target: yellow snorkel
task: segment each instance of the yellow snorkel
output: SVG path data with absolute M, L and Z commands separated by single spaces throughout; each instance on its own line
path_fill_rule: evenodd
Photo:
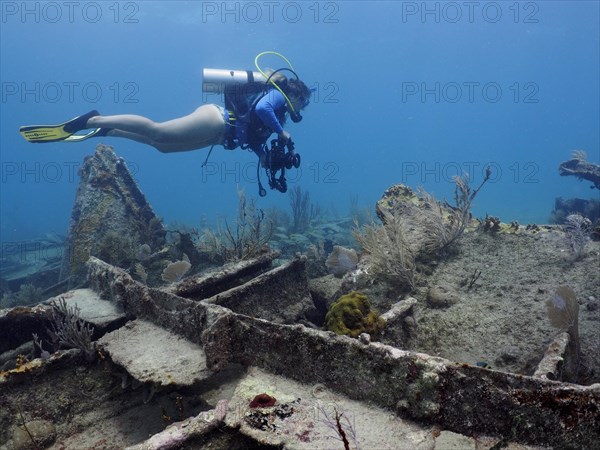
M 295 109 L 292 103 L 288 97 L 272 78 L 272 74 L 268 75 L 263 71 L 259 65 L 259 60 L 262 56 L 267 55 L 274 55 L 279 57 L 285 61 L 288 64 L 289 68 L 278 70 L 288 70 L 293 73 L 297 80 L 299 78 L 295 72 L 291 63 L 286 57 L 279 53 L 274 51 L 266 51 L 258 54 L 255 58 L 255 65 L 258 71 L 266 78 L 268 82 L 276 88 L 284 97 L 288 106 L 289 106 L 292 115 L 292 119 L 295 123 L 298 120 L 294 120 L 294 116 L 298 117 L 299 113 Z

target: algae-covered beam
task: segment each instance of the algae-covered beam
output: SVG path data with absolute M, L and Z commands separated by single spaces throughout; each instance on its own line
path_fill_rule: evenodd
M 241 284 L 249 279 L 258 275 L 271 267 L 273 259 L 279 257 L 279 252 L 270 252 L 253 259 L 228 264 L 218 269 L 195 276 L 188 277 L 170 288 L 169 290 L 179 296 L 196 300 L 201 300 L 212 296 Z
M 306 257 L 297 257 L 290 261 L 258 276 L 241 285 L 217 294 L 206 300 L 206 302 L 230 309 L 236 313 L 257 317 L 279 323 L 296 323 L 315 310 L 315 307 L 310 294 L 305 269 Z
M 206 325 L 219 313 L 222 308 L 182 298 L 170 293 L 157 289 L 150 288 L 136 281 L 125 271 L 104 262 L 92 256 L 87 262 L 88 270 L 88 280 L 91 288 L 103 298 L 119 304 L 130 318 L 142 318 L 167 329 L 196 343 L 201 343 L 201 335 Z
M 589 447 L 600 441 L 600 385 L 580 386 L 489 370 L 399 349 L 378 343 L 362 344 L 357 340 L 299 326 L 279 325 L 241 315 L 229 314 L 221 317 L 203 335 L 208 367 L 217 370 L 233 363 L 256 366 L 307 384 L 321 383 L 353 399 L 368 401 L 415 419 L 432 421 L 450 430 L 465 434 L 487 433 L 526 443 L 543 444 L 562 447 L 576 441 Z

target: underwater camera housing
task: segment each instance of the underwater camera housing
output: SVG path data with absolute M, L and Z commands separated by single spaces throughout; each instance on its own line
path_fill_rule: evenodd
M 285 176 L 285 170 L 299 167 L 301 162 L 301 158 L 299 154 L 295 152 L 295 146 L 291 139 L 284 143 L 278 139 L 271 140 L 271 148 L 265 147 L 265 162 L 269 185 L 271 189 L 275 189 L 282 193 L 287 192 L 287 182 Z M 262 198 L 266 195 L 266 191 L 262 186 L 259 179 L 259 194 Z M 281 172 L 278 177 L 276 173 Z

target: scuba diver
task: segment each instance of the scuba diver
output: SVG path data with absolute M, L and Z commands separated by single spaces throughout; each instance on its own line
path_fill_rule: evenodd
M 255 64 L 259 72 L 205 69 L 203 90 L 224 93 L 225 108 L 214 104 L 202 105 L 189 115 L 160 123 L 138 115 L 122 115 L 102 116 L 95 110 L 58 125 L 44 125 L 22 126 L 19 131 L 28 142 L 36 143 L 59 142 L 78 142 L 94 137 L 122 137 L 152 146 L 164 153 L 190 151 L 210 146 L 209 155 L 215 145 L 222 145 L 227 149 L 232 150 L 238 147 L 251 150 L 259 157 L 260 166 L 267 171 L 270 188 L 286 192 L 285 170 L 300 166 L 300 157 L 295 151 L 291 135 L 284 128 L 287 113 L 294 123 L 303 119 L 299 112 L 308 105 L 311 91 L 298 77 L 291 64 L 284 56 L 274 52 L 261 52 L 255 59 Z M 258 64 L 259 58 L 267 54 L 273 54 L 283 59 L 289 67 L 276 70 L 263 71 Z M 272 133 L 277 133 L 277 139 L 272 141 L 269 149 L 267 142 Z M 260 196 L 266 195 L 258 177 Z M 289 79 L 282 72 L 290 72 L 294 77 Z M 83 134 L 78 133 L 88 129 L 92 130 Z M 210 82 L 206 80 L 208 73 Z

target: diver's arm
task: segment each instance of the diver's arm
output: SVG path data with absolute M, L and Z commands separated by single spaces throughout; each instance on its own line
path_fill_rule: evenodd
M 278 134 L 278 138 L 285 143 L 285 142 L 289 141 L 291 137 L 290 133 L 285 130 L 283 130 L 279 133 Z
M 281 93 L 275 90 L 273 90 L 261 98 L 256 105 L 256 113 L 262 122 L 274 132 L 281 136 L 285 133 L 281 124 L 276 117 L 275 111 L 285 108 L 285 99 Z M 289 136 L 289 132 L 285 134 Z

